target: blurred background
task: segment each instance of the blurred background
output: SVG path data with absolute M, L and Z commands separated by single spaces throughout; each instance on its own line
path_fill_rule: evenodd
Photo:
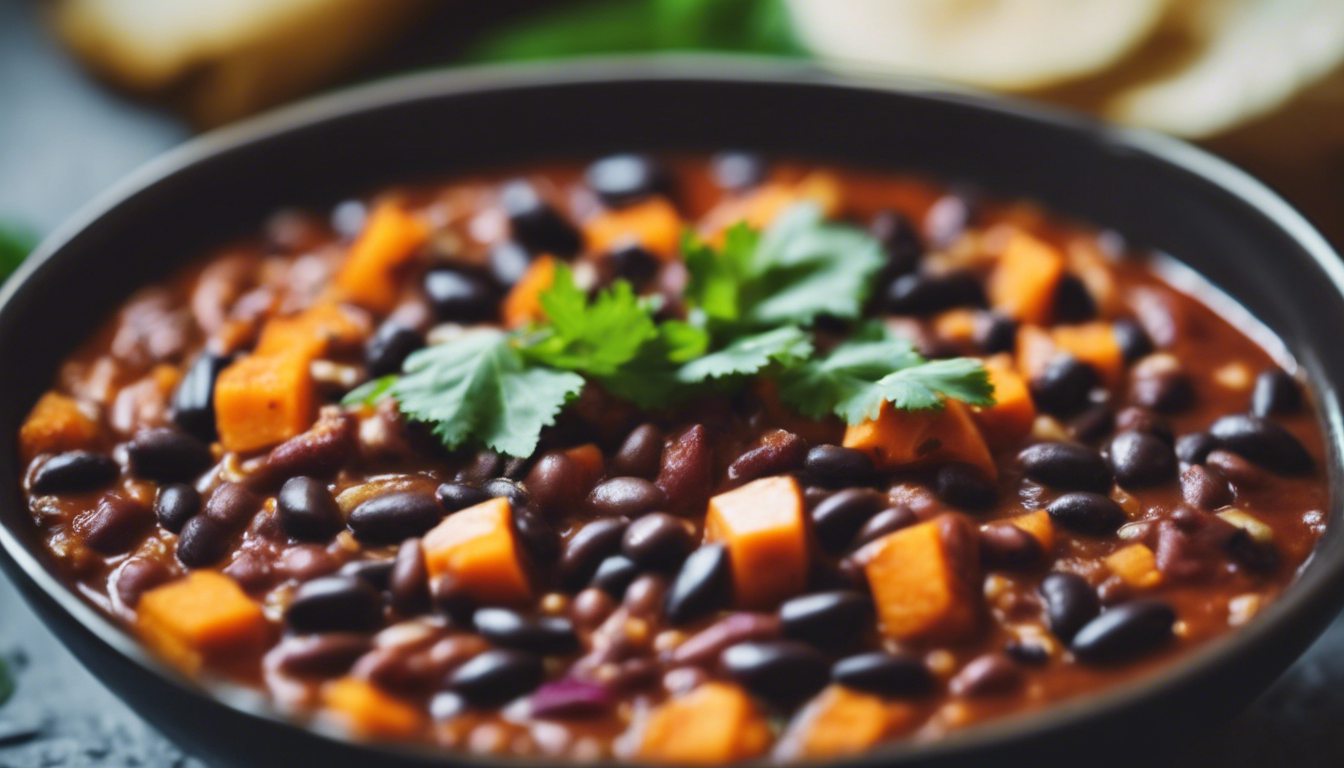
M 789 58 L 832 70 L 925 77 L 1044 101 L 1187 138 L 1249 170 L 1281 191 L 1340 247 L 1344 239 L 1344 0 L 0 0 L 0 279 L 9 273 L 40 238 L 129 170 L 197 133 L 312 94 L 407 72 L 489 63 L 633 52 L 724 52 Z M 45 633 L 7 585 L 0 581 L 0 768 L 92 766 L 185 766 L 193 763 L 112 698 Z M 1182 754 L 1154 757 L 1162 766 L 1214 760 L 1229 766 L 1339 766 L 1344 757 L 1344 623 L 1332 630 L 1254 709 L 1223 731 L 1200 739 Z

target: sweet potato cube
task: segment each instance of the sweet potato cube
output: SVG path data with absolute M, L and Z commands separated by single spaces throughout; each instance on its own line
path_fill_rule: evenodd
M 385 201 L 374 208 L 360 234 L 351 247 L 345 263 L 336 276 L 335 283 L 342 296 L 353 303 L 378 312 L 385 312 L 393 309 L 399 294 L 396 271 L 410 260 L 429 235 L 429 228 L 395 202 Z
M 979 312 L 970 309 L 958 308 L 941 313 L 933 319 L 933 328 L 936 335 L 939 339 L 957 344 L 971 343 L 975 335 Z
M 367 335 L 366 323 L 339 304 L 324 302 L 314 306 L 295 316 L 271 319 L 264 326 L 253 354 L 260 356 L 284 354 L 305 354 L 310 360 L 320 358 L 333 346 L 348 346 L 361 343 Z
M 511 328 L 519 328 L 544 318 L 544 310 L 540 302 L 540 296 L 553 285 L 556 265 L 554 258 L 547 256 L 541 256 L 534 261 L 520 279 L 510 290 L 503 300 L 501 307 L 502 318 L 505 326 Z
M 414 736 L 425 727 L 426 721 L 420 711 L 409 704 L 387 694 L 366 681 L 353 678 L 343 678 L 331 682 L 323 688 L 322 695 L 324 705 L 342 720 L 353 733 L 368 738 L 403 739 Z
M 965 517 L 954 514 L 946 514 L 927 522 L 897 531 L 867 545 L 860 554 L 878 611 L 880 629 L 884 635 L 897 641 L 917 640 L 954 641 L 975 630 L 979 612 L 978 553 L 974 533 Z
M 974 464 L 992 478 L 998 478 L 998 472 L 984 439 L 972 418 L 968 406 L 956 400 L 948 400 L 941 411 L 899 411 L 884 402 L 877 418 L 847 427 L 842 445 L 869 453 L 879 468 L 886 469 L 912 468 L 953 461 Z
M 1123 354 L 1111 325 L 1106 322 L 1097 321 L 1074 326 L 1060 326 L 1053 329 L 1052 334 L 1054 342 L 1058 349 L 1069 353 L 1079 360 L 1095 367 L 1109 386 L 1113 386 L 1119 382 L 1124 372 Z
M 1026 380 L 1003 361 L 989 360 L 984 363 L 994 390 L 995 405 L 987 407 L 972 407 L 973 418 L 988 444 L 996 448 L 1012 446 L 1030 433 L 1036 416 L 1036 410 Z
M 781 739 L 781 748 L 775 756 L 792 760 L 807 758 L 827 758 L 861 753 L 916 724 L 918 711 L 909 704 L 890 701 L 838 685 L 831 685 L 825 689 L 794 718 L 789 730 Z
M 704 217 L 700 232 L 712 244 L 721 245 L 724 232 L 730 227 L 741 222 L 757 230 L 767 226 L 785 210 L 797 203 L 806 202 L 819 206 L 827 218 L 836 215 L 844 205 L 842 186 L 834 175 L 821 171 L 810 174 L 795 182 L 772 182 L 762 185 L 743 197 L 728 199 L 717 206 Z
M 1033 536 L 1041 546 L 1043 552 L 1047 554 L 1053 552 L 1056 540 L 1054 527 L 1051 518 L 1046 510 L 1039 510 L 1034 512 L 1016 516 L 1008 520 L 1009 523 Z
M 513 528 L 510 502 L 505 498 L 496 498 L 450 515 L 423 537 L 422 544 L 427 568 L 432 579 L 449 573 L 465 594 L 481 604 L 507 604 L 524 602 L 531 596 L 531 588 Z
M 232 364 L 221 373 L 216 383 L 215 397 L 217 426 L 222 444 L 229 451 L 246 452 L 270 447 L 303 432 L 312 424 L 315 404 L 315 384 L 309 371 L 310 359 L 300 351 L 292 354 L 260 356 L 251 355 Z
M 1053 313 L 1057 286 L 1064 272 L 1065 262 L 1063 254 L 1052 245 L 1022 231 L 1017 231 L 1010 237 L 1004 250 L 987 283 L 987 290 L 991 303 L 998 311 L 1027 323 L 1044 323 L 1049 321 Z
M 586 222 L 583 227 L 588 248 L 595 253 L 606 253 L 628 243 L 636 242 L 664 260 L 671 260 L 677 253 L 684 224 L 680 215 L 666 198 L 655 197 L 629 207 L 605 211 Z
M 1156 586 L 1162 581 L 1162 573 L 1157 567 L 1154 552 L 1141 542 L 1125 546 L 1105 558 L 1106 565 L 1127 584 L 1140 589 Z
M 136 627 L 145 641 L 170 660 L 188 669 L 198 666 L 202 658 L 242 654 L 259 647 L 267 640 L 268 624 L 260 606 L 248 597 L 233 579 L 213 571 L 193 571 L 184 578 L 152 589 L 143 594 L 137 606 Z
M 713 682 L 704 684 L 689 693 L 671 699 L 654 710 L 646 725 L 636 755 L 639 760 L 671 765 L 696 765 L 719 764 L 760 756 L 769 747 L 771 736 L 767 722 L 747 694 L 735 685 Z
M 802 591 L 806 584 L 808 557 L 803 498 L 797 481 L 789 476 L 763 478 L 710 499 L 706 521 L 706 541 L 723 541 L 727 547 L 732 567 L 735 599 L 739 607 L 750 609 L 768 608 Z
M 47 392 L 37 402 L 20 429 L 19 439 L 20 451 L 26 462 L 43 453 L 58 453 L 91 448 L 98 439 L 99 425 L 83 411 L 76 399 L 54 392 Z

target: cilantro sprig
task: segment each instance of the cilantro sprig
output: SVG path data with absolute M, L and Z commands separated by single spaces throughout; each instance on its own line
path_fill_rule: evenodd
M 739 224 L 727 230 L 720 249 L 688 234 L 682 245 L 689 278 L 683 298 L 690 310 L 688 321 L 657 319 L 658 303 L 639 296 L 623 279 L 591 297 L 579 287 L 567 266 L 557 266 L 554 282 L 539 298 L 547 320 L 520 331 L 474 330 L 450 342 L 423 349 L 409 356 L 401 373 L 371 381 L 347 394 L 345 404 L 366 404 L 390 397 L 408 419 L 427 423 L 450 449 L 474 442 L 508 455 L 529 456 L 567 403 L 590 381 L 644 409 L 666 407 L 710 391 L 731 391 L 756 377 L 775 380 L 783 401 L 810 418 L 838 416 L 851 425 L 876 416 L 884 401 L 904 410 L 939 409 L 949 396 L 980 406 L 994 403 L 987 373 L 977 359 L 925 360 L 910 343 L 872 322 L 823 357 L 817 357 L 809 326 L 820 316 L 859 319 L 872 281 L 884 262 L 880 245 L 860 229 L 826 222 L 817 207 L 798 204 L 761 233 Z

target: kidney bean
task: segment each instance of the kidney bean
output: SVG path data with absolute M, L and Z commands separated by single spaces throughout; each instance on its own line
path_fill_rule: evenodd
M 983 510 L 993 506 L 998 497 L 996 484 L 979 468 L 965 462 L 953 462 L 940 467 L 934 477 L 938 495 L 946 504 L 965 510 Z
M 1131 364 L 1155 351 L 1155 345 L 1143 326 L 1133 320 L 1127 318 L 1116 320 L 1112 325 L 1112 330 L 1117 343 L 1121 349 L 1124 360 L 1127 364 Z
M 1169 445 L 1174 444 L 1174 436 L 1169 425 L 1164 418 L 1150 409 L 1139 406 L 1131 406 L 1121 410 L 1116 416 L 1115 423 L 1117 431 L 1135 431 L 1151 434 L 1161 439 Z
M 923 695 L 933 689 L 934 677 L 923 661 L 916 656 L 875 651 L 847 657 L 835 663 L 831 671 L 831 677 L 834 682 L 856 690 L 885 697 L 906 697 Z
M 902 505 L 897 505 L 881 511 L 876 514 L 863 525 L 855 536 L 852 547 L 857 548 L 886 535 L 919 522 L 919 518 L 909 507 Z
M 646 573 L 638 576 L 625 591 L 622 602 L 623 607 L 635 617 L 651 618 L 661 615 L 670 587 L 667 577 L 653 573 Z
M 348 631 L 368 631 L 376 629 L 383 624 L 382 597 L 368 582 L 352 576 L 329 576 L 308 581 L 299 587 L 285 613 L 285 622 L 294 631 L 301 634 Z
M 356 423 L 353 417 L 334 409 L 324 409 L 312 428 L 278 445 L 268 454 L 265 465 L 265 474 L 275 483 L 296 476 L 306 476 L 328 480 L 337 473 L 356 449 Z
M 601 482 L 589 493 L 585 505 L 594 512 L 601 515 L 635 517 L 662 507 L 668 502 L 668 498 L 660 488 L 650 481 L 635 477 L 614 477 Z
M 394 565 L 389 577 L 389 594 L 391 606 L 399 613 L 405 616 L 412 616 L 428 610 L 431 604 L 428 583 L 429 577 L 420 539 L 412 538 L 401 543 L 394 561 Z
M 344 520 L 334 498 L 325 483 L 310 477 L 295 477 L 286 482 L 277 496 L 277 511 L 281 525 L 286 534 L 298 540 L 320 542 L 328 541 L 344 527 Z
M 622 552 L 642 568 L 658 570 L 669 570 L 678 566 L 696 545 L 692 530 L 685 521 L 666 513 L 654 512 L 645 515 L 631 523 L 624 532 L 621 544 Z
M 389 319 L 381 324 L 365 346 L 365 362 L 369 377 L 374 378 L 398 373 L 407 357 L 425 345 L 425 338 L 414 329 L 410 328 L 395 320 Z
M 503 608 L 480 608 L 474 613 L 473 622 L 478 632 L 496 646 L 532 652 L 543 655 L 567 655 L 578 649 L 579 641 L 572 625 L 567 619 L 556 617 L 526 617 L 514 611 Z
M 1086 624 L 1100 613 L 1100 603 L 1097 593 L 1087 581 L 1076 574 L 1064 572 L 1053 572 L 1044 578 L 1038 591 L 1044 600 L 1047 620 L 1052 633 L 1063 640 L 1068 641 Z
M 320 545 L 308 543 L 295 545 L 285 550 L 276 564 L 277 568 L 283 575 L 301 582 L 310 580 L 337 571 L 341 566 L 340 559 Z M 258 554 L 258 560 L 269 561 L 267 557 Z M 268 569 L 270 562 L 266 562 Z
M 728 468 L 727 476 L 730 481 L 744 482 L 761 477 L 784 474 L 802 465 L 806 458 L 807 452 L 806 440 L 788 431 L 776 429 L 768 432 L 761 436 L 757 446 L 741 454 Z
M 610 594 L 600 588 L 590 587 L 583 590 L 576 595 L 571 605 L 570 612 L 573 622 L 580 628 L 590 631 L 603 623 L 616 608 L 616 603 Z
M 164 529 L 178 534 L 187 521 L 201 511 L 202 504 L 200 495 L 194 487 L 184 484 L 164 485 L 158 492 L 155 503 L 155 512 L 159 523 Z
M 270 558 L 255 551 L 244 550 L 237 553 L 229 563 L 221 569 L 221 572 L 233 579 L 243 590 L 252 594 L 261 594 L 273 587 L 276 579 Z M 278 564 L 280 569 L 284 569 L 284 564 Z
M 663 450 L 664 436 L 661 430 L 654 424 L 646 423 L 635 428 L 628 436 L 612 458 L 611 465 L 613 474 L 646 478 L 653 478 L 659 471 Z
M 1195 392 L 1192 380 L 1174 356 L 1163 353 L 1148 356 L 1135 365 L 1131 372 L 1129 394 L 1134 403 L 1164 413 L 1174 413 L 1190 408 L 1195 400 Z
M 1168 580 L 1196 581 L 1208 578 L 1221 563 L 1223 553 L 1222 544 L 1236 532 L 1232 527 L 1216 517 L 1186 508 L 1179 510 L 1180 515 L 1158 523 L 1154 550 L 1157 567 Z
M 86 546 L 103 554 L 120 554 L 128 551 L 141 541 L 155 523 L 155 516 L 149 508 L 138 501 L 107 492 L 100 498 L 95 509 L 78 517 L 74 526 Z
M 1120 433 L 1112 439 L 1109 448 L 1109 460 L 1117 482 L 1122 487 L 1131 490 L 1164 484 L 1176 477 L 1178 472 L 1177 459 L 1171 444 L 1150 433 L 1129 431 Z
M 876 471 L 872 460 L 867 454 L 857 450 L 835 445 L 824 444 L 813 447 L 809 450 L 804 463 L 804 468 L 809 478 L 822 485 L 830 486 L 861 485 L 870 482 Z
M 470 595 L 458 579 L 452 573 L 444 573 L 432 578 L 429 585 L 432 604 L 434 608 L 448 617 L 454 625 L 469 626 L 476 606 Z
M 531 716 L 544 719 L 566 719 L 590 717 L 608 712 L 616 705 L 616 698 L 610 689 L 605 686 L 572 678 L 568 678 L 542 685 L 532 696 L 529 702 Z
M 72 451 L 52 456 L 34 473 L 31 486 L 32 494 L 78 493 L 104 487 L 117 478 L 120 473 L 120 466 L 111 458 L 101 454 L 84 451 Z
M 131 473 L 139 477 L 164 482 L 184 481 L 194 479 L 214 462 L 209 446 L 187 433 L 176 428 L 164 427 L 139 431 L 128 446 L 127 451 Z
M 1060 496 L 1046 507 L 1050 517 L 1058 524 L 1070 530 L 1085 534 L 1102 535 L 1113 532 L 1128 519 L 1124 510 L 1118 503 L 1106 496 L 1089 492 L 1072 492 Z
M 1071 641 L 1071 649 L 1076 657 L 1085 662 L 1102 664 L 1126 661 L 1151 651 L 1171 638 L 1176 615 L 1171 606 L 1157 599 L 1139 599 L 1110 608 L 1081 628 Z
M 728 552 L 722 544 L 703 545 L 691 554 L 683 564 L 667 596 L 666 611 L 669 620 L 676 625 L 682 625 L 716 610 L 726 603 L 731 583 L 731 573 Z
M 135 608 L 140 598 L 146 591 L 170 581 L 173 575 L 167 566 L 155 560 L 140 558 L 133 558 L 126 561 L 117 572 L 115 587 L 116 593 L 122 604 L 129 608 Z
M 961 306 L 986 307 L 987 301 L 983 286 L 976 276 L 966 272 L 954 272 L 943 275 L 916 273 L 900 276 L 889 284 L 883 297 L 885 312 L 898 315 L 927 316 Z
M 953 695 L 963 697 L 979 697 L 1004 695 L 1015 691 L 1024 684 L 1025 676 L 1021 667 L 1001 653 L 988 653 L 974 659 L 949 681 L 948 689 Z
M 218 438 L 214 400 L 215 383 L 220 373 L 232 362 L 232 358 L 203 351 L 192 363 L 174 391 L 170 406 L 172 422 L 189 434 L 206 443 L 212 442 Z
M 791 705 L 806 699 L 825 686 L 829 678 L 830 664 L 827 658 L 817 650 L 803 643 L 791 641 L 773 641 L 761 642 L 747 641 L 729 647 L 721 654 L 720 663 L 726 675 L 740 683 L 752 693 L 766 700 L 786 705 Z
M 432 494 L 414 492 L 399 492 L 373 498 L 359 504 L 350 514 L 347 523 L 357 538 L 363 542 L 383 544 L 398 543 L 410 537 L 423 535 L 437 524 L 443 517 L 443 509 Z
M 740 612 L 730 614 L 692 635 L 674 649 L 670 656 L 671 663 L 678 665 L 690 665 L 708 668 L 715 663 L 724 649 L 741 642 L 771 640 L 780 636 L 780 620 L 776 615 Z
M 1200 509 L 1213 510 L 1233 503 L 1233 493 L 1226 477 L 1218 467 L 1191 465 L 1181 475 L 1182 498 L 1188 503 Z
M 229 482 L 218 485 L 208 498 L 202 516 L 213 520 L 230 530 L 238 530 L 247 525 L 261 508 L 264 501 L 243 484 Z
M 1059 323 L 1080 323 L 1094 318 L 1098 312 L 1096 302 L 1081 279 L 1072 273 L 1063 274 L 1057 283 L 1054 298 L 1055 321 Z
M 1303 474 L 1309 472 L 1313 465 L 1313 460 L 1300 441 L 1290 432 L 1276 423 L 1260 417 L 1247 415 L 1230 415 L 1219 418 L 1209 429 L 1209 433 L 1217 442 L 1218 447 L 1235 453 L 1275 473 L 1287 475 Z
M 1086 446 L 1075 443 L 1059 442 L 1045 442 L 1030 446 L 1018 453 L 1018 461 L 1028 478 L 1056 489 L 1088 491 L 1103 493 L 1111 489 L 1112 479 L 1111 470 L 1098 452 Z
M 531 503 L 531 495 L 517 483 L 505 477 L 500 477 L 489 480 L 482 484 L 481 489 L 491 498 L 508 498 L 511 504 L 516 508 L 525 508 Z
M 1175 441 L 1175 451 L 1181 462 L 1192 465 L 1204 463 L 1209 453 L 1217 447 L 1217 440 L 1207 433 L 1200 432 L 1183 435 Z
M 1263 372 L 1257 377 L 1252 396 L 1251 413 L 1255 416 L 1264 418 L 1273 415 L 1290 414 L 1298 412 L 1302 406 L 1302 394 L 1300 385 L 1294 377 L 1280 369 L 1272 369 Z
M 533 690 L 542 682 L 544 675 L 542 659 L 533 654 L 515 650 L 493 649 L 478 655 L 457 668 L 448 676 L 447 685 L 449 690 L 458 694 L 474 705 L 482 707 L 499 706 Z
M 1041 544 L 1035 537 L 1010 523 L 997 523 L 986 526 L 980 533 L 980 555 L 982 563 L 990 570 L 1019 570 L 1029 568 L 1039 563 L 1044 554 Z
M 1070 420 L 1068 424 L 1068 432 L 1074 439 L 1087 443 L 1096 443 L 1113 431 L 1116 419 L 1116 415 L 1111 407 L 1104 403 L 1098 403 L 1085 408 L 1081 413 Z
M 505 183 L 499 190 L 499 202 L 510 222 L 513 239 L 533 253 L 548 253 L 563 258 L 569 258 L 578 252 L 582 245 L 582 238 L 577 229 L 550 205 L 527 180 L 516 179 Z
M 599 519 L 586 524 L 570 537 L 564 546 L 557 567 L 557 573 L 564 588 L 576 591 L 589 582 L 599 566 L 607 557 L 620 551 L 622 539 L 629 524 L 627 519 L 618 517 Z
M 340 568 L 339 573 L 344 576 L 353 576 L 363 579 L 379 590 L 384 590 L 388 588 L 395 563 L 395 559 L 385 560 L 367 560 L 355 561 L 347 563 Z
M 1095 368 L 1067 354 L 1060 354 L 1051 359 L 1040 373 L 1029 381 L 1032 398 L 1038 409 L 1048 414 L 1062 418 L 1074 415 L 1088 405 L 1090 392 L 1102 383 Z
M 552 564 L 561 553 L 561 543 L 559 534 L 544 518 L 528 509 L 514 508 L 513 525 L 524 548 L 536 562 L 543 564 Z
M 590 582 L 590 586 L 600 590 L 614 597 L 619 597 L 624 594 L 640 572 L 639 566 L 626 556 L 617 554 L 605 558 L 598 566 Z
M 713 447 L 710 441 L 708 431 L 702 424 L 696 424 L 671 441 L 663 453 L 660 470 L 654 484 L 666 495 L 668 510 L 674 512 L 703 511 L 714 482 Z
M 439 486 L 436 493 L 438 499 L 448 513 L 455 512 L 489 500 L 491 496 L 483 490 L 473 486 L 460 483 L 444 483 Z
M 841 590 L 802 595 L 784 602 L 779 609 L 780 626 L 784 637 L 805 642 L 822 649 L 834 649 L 854 643 L 871 627 L 875 617 L 875 610 L 871 597 L 860 592 Z
M 285 637 L 267 656 L 266 664 L 289 676 L 303 678 L 328 678 L 342 675 L 351 668 L 358 659 L 372 649 L 372 640 L 364 634 L 334 632 L 322 634 Z
M 1210 452 L 1205 461 L 1205 466 L 1215 469 L 1225 476 L 1234 488 L 1240 491 L 1245 491 L 1263 487 L 1269 480 L 1268 473 L 1256 465 L 1236 454 L 1225 450 L 1218 449 Z
M 176 557 L 184 565 L 190 568 L 198 568 L 208 566 L 217 562 L 229 552 L 231 533 L 229 527 L 210 517 L 203 515 L 197 515 L 186 522 L 180 532 L 176 547 Z
M 578 468 L 570 458 L 562 452 L 554 451 L 543 455 L 527 474 L 524 484 L 528 492 L 542 512 L 554 516 L 574 507 L 583 497 L 586 491 Z

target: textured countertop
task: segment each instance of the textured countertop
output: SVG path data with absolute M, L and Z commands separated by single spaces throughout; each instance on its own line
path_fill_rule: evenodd
M 0 0 L 0 218 L 12 218 L 42 233 L 51 229 L 78 207 L 136 165 L 188 137 L 187 129 L 168 116 L 130 105 L 91 83 L 43 37 L 35 22 L 32 3 Z M 0 768 L 70 768 L 124 766 L 155 768 L 199 766 L 109 693 L 47 631 L 0 576 L 0 652 L 16 675 L 15 697 L 0 707 Z M 1344 620 L 1338 618 L 1328 632 L 1292 669 L 1242 716 L 1210 735 L 1187 741 L 1178 753 L 1143 761 L 1149 766 L 1205 764 L 1228 768 L 1344 766 Z

